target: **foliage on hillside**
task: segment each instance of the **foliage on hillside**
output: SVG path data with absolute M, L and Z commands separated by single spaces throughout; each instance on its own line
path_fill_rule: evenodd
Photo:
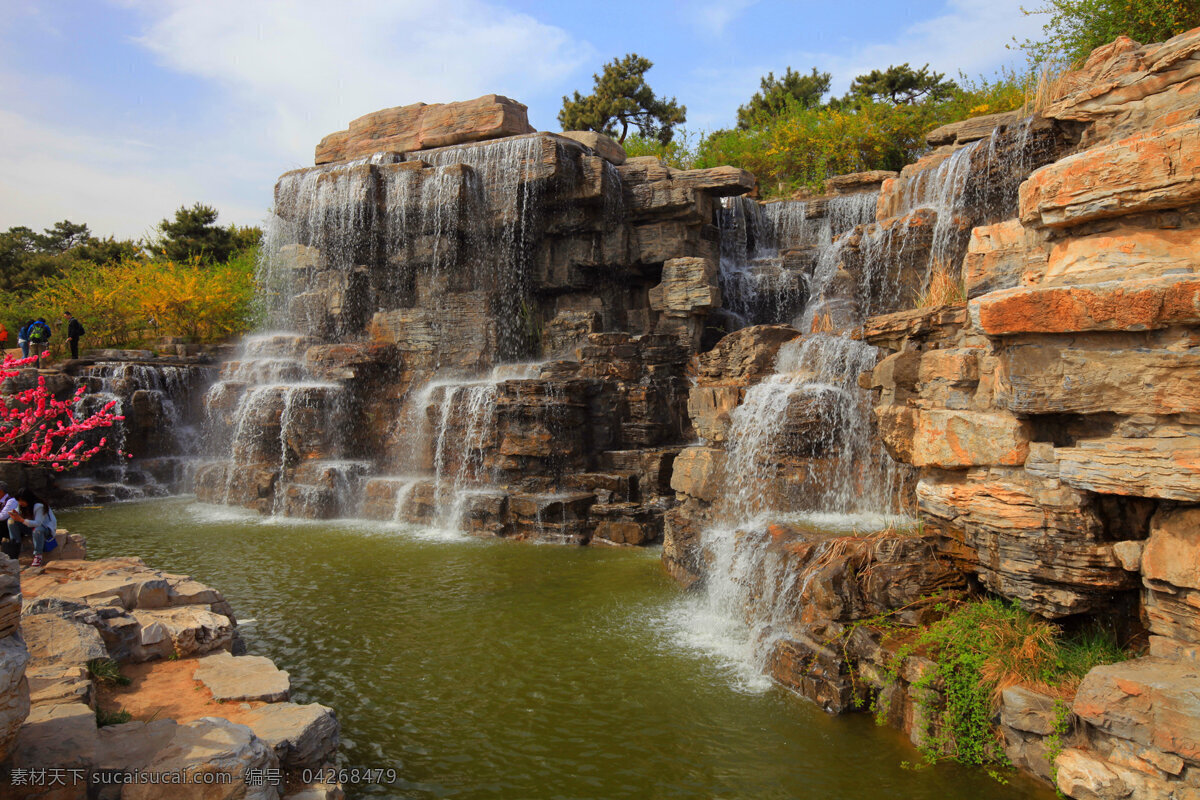
M 161 337 L 182 337 L 192 341 L 216 341 L 244 332 L 252 324 L 256 249 L 247 250 L 221 264 L 204 264 L 198 259 L 178 261 L 125 258 L 104 264 L 82 262 L 69 271 L 41 282 L 33 291 L 23 296 L 5 292 L 0 298 L 3 309 L 0 319 L 11 333 L 16 331 L 23 320 L 43 316 L 53 326 L 61 322 L 62 311 L 71 311 L 86 326 L 85 346 L 110 347 L 152 342 Z M 61 344 L 61 330 L 51 340 Z
M 834 175 L 874 169 L 898 170 L 915 159 L 927 148 L 923 136 L 934 127 L 954 121 L 1022 108 L 1033 81 L 1008 72 L 996 79 L 973 81 L 963 77 L 950 88 L 943 88 L 925 102 L 895 102 L 852 96 L 813 108 L 785 98 L 777 114 L 760 114 L 750 128 L 715 131 L 704 136 L 688 133 L 667 144 L 632 136 L 625 142 L 628 155 L 655 155 L 676 168 L 706 168 L 728 164 L 745 168 L 757 176 L 764 196 L 788 195 L 802 188 L 820 189 L 825 179 Z
M 63 311 L 71 311 L 86 327 L 84 347 L 115 346 L 148 343 L 160 337 L 180 337 L 195 341 L 219 340 L 244 332 L 252 322 L 255 268 L 261 231 L 254 227 L 216 225 L 217 212 L 206 205 L 179 208 L 173 219 L 164 219 L 149 241 L 97 239 L 86 225 L 63 220 L 39 234 L 27 227 L 14 227 L 0 234 L 0 320 L 9 334 L 8 347 L 15 345 L 15 335 L 25 320 L 43 317 L 54 327 L 61 324 Z M 51 340 L 61 344 L 61 330 Z
M 1049 0 L 1042 6 L 1029 10 L 1024 13 L 1047 16 L 1041 39 L 1024 41 L 1021 46 L 1034 65 L 1069 64 L 1085 60 L 1092 50 L 1125 35 L 1141 43 L 1159 42 L 1200 26 L 1200 0 Z

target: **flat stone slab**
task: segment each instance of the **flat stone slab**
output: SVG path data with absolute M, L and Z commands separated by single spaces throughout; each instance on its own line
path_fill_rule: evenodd
M 282 765 L 290 769 L 317 768 L 331 759 L 337 749 L 339 738 L 339 725 L 332 709 L 316 703 L 305 705 L 285 702 L 266 705 L 247 713 L 241 720 L 261 739 L 273 748 Z
M 222 652 L 206 656 L 201 659 L 193 677 L 205 685 L 213 694 L 214 699 L 220 701 L 257 701 L 274 702 L 287 700 L 290 689 L 289 673 L 277 668 L 269 658 L 249 655 L 235 657 L 228 653 Z

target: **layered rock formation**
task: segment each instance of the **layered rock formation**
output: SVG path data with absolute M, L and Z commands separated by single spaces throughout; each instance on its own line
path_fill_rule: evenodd
M 333 710 L 318 704 L 299 705 L 288 701 L 289 676 L 261 656 L 231 656 L 236 624 L 228 604 L 218 591 L 188 578 L 151 569 L 137 558 L 111 558 L 98 561 L 56 560 L 24 577 L 26 605 L 19 622 L 29 651 L 23 678 L 16 676 L 23 697 L 0 706 L 6 750 L 0 761 L 12 797 L 80 798 L 97 796 L 98 787 L 111 782 L 121 797 L 159 797 L 163 786 L 140 779 L 115 781 L 111 776 L 174 772 L 187 775 L 218 771 L 230 776 L 226 796 L 270 798 L 299 797 L 341 798 L 339 786 L 302 784 L 302 778 L 333 762 L 340 732 Z M 186 681 L 187 696 L 176 699 L 166 715 L 161 707 L 137 705 L 139 693 L 163 695 L 159 675 L 180 669 L 194 673 L 194 681 Z M 105 663 L 144 665 L 135 686 L 121 688 L 104 683 Z M 115 711 L 106 705 L 133 707 L 135 720 L 99 727 L 97 710 Z M 180 797 L 208 797 L 213 785 L 201 782 L 172 789 Z M 10 685 L 15 652 L 9 647 L 0 663 L 0 676 Z M 33 770 L 61 770 L 61 780 L 17 779 Z M 253 775 L 278 774 L 278 779 L 253 781 Z M 226 709 L 218 704 L 234 700 L 242 705 Z M 13 726 L 12 711 L 21 711 Z
M 321 142 L 316 166 L 280 178 L 268 248 L 269 331 L 249 338 L 205 399 L 221 455 L 196 473 L 200 498 L 312 518 L 357 515 L 510 537 L 626 545 L 662 540 L 666 569 L 723 613 L 749 621 L 754 658 L 780 681 L 837 712 L 857 705 L 864 689 L 892 698 L 893 722 L 915 735 L 926 726 L 914 692 L 933 665 L 915 657 L 891 678 L 889 644 L 861 623 L 884 613 L 925 622 L 923 598 L 940 591 L 988 591 L 1067 625 L 1100 614 L 1131 636 L 1148 629 L 1151 656 L 1093 671 L 1071 706 L 1079 728 L 1057 760 L 1058 785 L 1073 797 L 1187 796 L 1198 761 L 1190 749 L 1198 719 L 1189 683 L 1200 640 L 1195 507 L 1200 502 L 1196 354 L 1200 302 L 1194 246 L 1200 241 L 1200 131 L 1195 99 L 1200 30 L 1157 45 L 1120 41 L 1099 50 L 1040 114 L 976 118 L 929 133 L 930 152 L 900 172 L 833 177 L 822 196 L 763 204 L 745 197 L 754 179 L 738 169 L 676 171 L 651 158 L 630 158 L 598 134 L 525 133 L 524 108 L 503 98 L 378 111 Z M 1004 693 L 999 721 L 1013 762 L 1049 780 L 1054 701 L 1020 686 Z M 968 300 L 936 307 L 931 300 L 948 283 Z
M 680 503 L 668 516 L 663 561 L 672 574 L 755 621 L 757 638 L 773 643 L 763 663 L 779 680 L 835 711 L 854 705 L 852 677 L 876 674 L 889 657 L 879 639 L 860 627 L 842 649 L 829 647 L 846 625 L 870 616 L 847 599 L 865 590 L 845 577 L 821 576 L 801 554 L 814 546 L 811 532 L 794 544 L 771 522 L 808 509 L 855 511 L 855 506 L 809 499 L 852 446 L 814 387 L 755 410 L 755 401 L 774 381 L 802 387 L 810 379 L 788 354 L 827 332 L 846 332 L 879 352 L 856 363 L 849 345 L 822 360 L 871 390 L 871 422 L 888 455 L 916 480 L 891 484 L 922 524 L 919 536 L 889 529 L 875 536 L 902 541 L 884 562 L 907 575 L 915 597 L 954 583 L 918 568 L 932 562 L 1043 617 L 1076 623 L 1086 615 L 1100 615 L 1130 638 L 1147 629 L 1150 656 L 1092 671 L 1072 705 L 1077 732 L 1055 763 L 1058 786 L 1071 797 L 1188 796 L 1194 759 L 1189 747 L 1200 729 L 1193 685 L 1200 632 L 1195 611 L 1200 497 L 1193 359 L 1200 319 L 1195 256 L 1200 137 L 1194 94 L 1200 30 L 1146 47 L 1123 39 L 1097 51 L 1082 69 L 1064 79 L 1065 93 L 1030 120 L 1008 115 L 956 124 L 930 134 L 931 154 L 882 182 L 873 223 L 857 225 L 806 259 L 801 248 L 782 249 L 773 264 L 808 276 L 809 295 L 791 303 L 797 328 L 747 328 L 705 353 L 688 408 L 703 445 L 680 453 L 672 479 Z M 1050 700 L 1016 692 L 1004 698 L 1003 728 L 1013 762 L 1049 780 Z M 896 724 L 915 733 L 924 726 L 906 695 L 922 669 L 915 660 L 892 686 L 876 680 L 869 689 L 901 696 Z M 921 287 L 940 272 L 961 279 L 967 303 L 936 307 L 920 303 Z M 745 421 L 757 413 L 771 436 L 754 440 L 758 461 L 735 460 Z M 871 297 L 873 259 L 889 267 L 892 297 L 881 303 Z M 863 498 L 869 457 L 841 481 Z M 759 506 L 728 509 L 728 496 L 757 486 Z M 846 570 L 863 559 L 858 545 L 843 545 Z M 766 312 L 749 321 L 784 321 Z
M 349 515 L 441 525 L 483 534 L 611 544 L 644 544 L 660 539 L 672 458 L 693 435 L 686 411 L 686 365 L 701 344 L 706 320 L 719 305 L 716 200 L 751 190 L 754 178 L 740 169 L 674 170 L 651 158 L 626 158 L 618 144 L 597 134 L 524 134 L 523 107 L 499 97 L 464 104 L 410 107 L 372 114 L 321 144 L 317 167 L 284 175 L 276 188 L 276 214 L 267 242 L 272 333 L 249 337 L 238 359 L 226 363 L 206 402 L 224 458 L 199 468 L 195 486 L 200 499 L 245 505 L 264 512 L 313 517 Z

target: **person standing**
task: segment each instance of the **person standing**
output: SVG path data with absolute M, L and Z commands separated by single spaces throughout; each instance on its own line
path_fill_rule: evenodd
M 28 327 L 28 336 L 30 344 L 31 355 L 40 359 L 40 358 L 46 351 L 51 334 L 50 326 L 45 322 L 44 318 L 39 317 Z
M 64 317 L 67 321 L 67 340 L 69 344 L 72 359 L 78 359 L 78 349 L 79 339 L 86 331 L 80 322 L 68 311 L 64 313 Z
M 29 336 L 28 331 L 34 320 L 26 320 L 21 326 L 18 332 L 18 344 L 22 352 L 24 358 L 28 358 L 30 349 Z

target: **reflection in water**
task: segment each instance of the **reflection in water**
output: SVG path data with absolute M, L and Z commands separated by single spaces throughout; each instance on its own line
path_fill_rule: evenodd
M 184 572 L 221 589 L 240 616 L 257 621 L 242 631 L 251 652 L 267 655 L 291 673 L 296 702 L 321 702 L 336 708 L 342 727 L 346 765 L 396 768 L 403 778 L 397 786 L 347 787 L 350 797 L 427 798 L 902 798 L 938 800 L 1051 797 L 1021 778 L 1004 787 L 979 773 L 946 765 L 916 772 L 900 768 L 917 755 L 896 732 L 877 728 L 865 717 L 829 718 L 810 703 L 763 682 L 743 682 L 735 653 L 725 660 L 695 651 L 676 624 L 691 604 L 660 570 L 657 550 L 536 546 L 499 540 L 432 541 L 388 523 L 269 521 L 253 514 L 172 499 L 61 513 L 62 526 L 87 535 L 93 557 L 137 554 L 156 567 Z

